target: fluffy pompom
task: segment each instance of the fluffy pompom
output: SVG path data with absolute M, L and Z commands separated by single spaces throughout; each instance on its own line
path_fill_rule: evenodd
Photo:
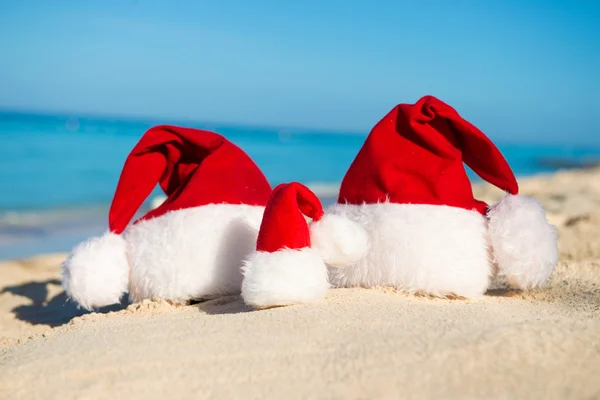
M 498 274 L 506 276 L 510 284 L 522 289 L 527 289 L 542 286 L 547 280 L 554 270 L 558 260 L 558 248 L 556 228 L 547 221 L 544 209 L 536 200 L 518 195 L 507 195 L 489 211 L 489 235 L 494 255 L 494 259 L 499 269 Z
M 355 263 L 365 256 L 369 248 L 369 236 L 363 227 L 358 223 L 343 216 L 332 214 L 327 214 L 319 220 L 311 224 L 310 229 L 312 247 L 318 250 L 327 264 L 334 267 L 338 267 L 350 265 Z
M 113 304 L 118 303 L 128 288 L 129 266 L 127 254 L 126 243 L 122 236 L 109 232 L 102 236 L 84 242 L 75 247 L 62 266 L 62 285 L 68 296 L 82 307 L 88 310 Z
M 254 252 L 244 264 L 243 269 L 244 278 L 241 293 L 246 304 L 262 308 L 312 302 L 324 298 L 330 286 L 328 280 L 328 271 L 320 255 L 316 250 L 309 248 L 297 249 L 283 249 L 272 253 L 268 252 Z

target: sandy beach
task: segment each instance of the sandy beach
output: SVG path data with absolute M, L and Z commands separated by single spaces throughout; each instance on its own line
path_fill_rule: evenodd
M 509 289 L 502 281 L 497 281 L 484 297 L 471 300 L 449 300 L 409 296 L 389 290 L 333 289 L 325 301 L 316 304 L 253 311 L 238 297 L 228 297 L 182 307 L 156 301 L 112 307 L 97 313 L 85 313 L 67 300 L 59 282 L 59 265 L 66 255 L 54 254 L 0 263 L 0 399 L 117 399 L 182 398 L 233 399 L 237 398 L 386 399 L 475 398 L 600 399 L 600 168 L 520 179 L 521 193 L 538 199 L 546 208 L 549 220 L 559 228 L 561 260 L 547 288 L 525 293 Z M 502 194 L 489 185 L 475 186 L 476 197 L 493 203 Z

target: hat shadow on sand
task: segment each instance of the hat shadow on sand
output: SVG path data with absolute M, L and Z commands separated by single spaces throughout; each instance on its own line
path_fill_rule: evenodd
M 9 293 L 20 296 L 29 298 L 33 304 L 15 306 L 12 311 L 17 319 L 27 322 L 33 325 L 47 325 L 53 327 L 61 326 L 68 323 L 75 318 L 91 312 L 81 308 L 74 302 L 69 300 L 65 292 L 63 291 L 51 297 L 48 285 L 59 285 L 62 283 L 57 279 L 47 279 L 49 280 L 28 282 L 22 284 L 4 287 L 0 292 L 0 294 Z M 126 307 L 129 301 L 126 295 L 121 303 L 101 308 L 94 311 L 100 313 L 105 313 L 122 310 Z
M 246 305 L 240 295 L 232 295 L 230 296 L 226 296 L 220 297 L 210 300 L 194 302 L 191 304 L 200 311 L 210 315 L 237 314 L 256 311 L 253 307 Z

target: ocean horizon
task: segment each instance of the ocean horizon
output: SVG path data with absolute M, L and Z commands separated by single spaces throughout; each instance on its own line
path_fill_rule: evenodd
M 44 252 L 64 252 L 89 236 L 101 234 L 106 230 L 108 210 L 125 158 L 147 129 L 161 123 L 209 130 L 223 135 L 247 152 L 263 171 L 273 186 L 283 182 L 296 181 L 306 184 L 327 204 L 335 201 L 340 182 L 368 133 L 335 131 L 304 128 L 286 128 L 247 126 L 235 124 L 115 117 L 85 116 L 62 114 L 58 115 L 9 111 L 0 111 L 0 136 L 3 145 L 0 149 L 0 183 L 4 189 L 0 198 L 0 259 L 24 257 Z M 559 169 L 585 166 L 600 161 L 600 146 L 522 143 L 506 143 L 492 138 L 518 177 L 554 172 Z M 161 196 L 162 192 L 157 188 L 142 207 L 140 214 L 147 210 L 153 200 Z M 480 181 L 478 177 L 467 169 L 472 182 Z

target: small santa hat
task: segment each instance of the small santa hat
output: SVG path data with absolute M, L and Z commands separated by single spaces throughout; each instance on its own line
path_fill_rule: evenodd
M 158 207 L 149 212 L 133 223 L 158 217 L 177 210 L 214 204 L 239 204 L 265 206 L 271 191 L 270 185 L 259 168 L 245 152 L 221 135 L 203 130 L 164 125 L 151 128 L 143 136 L 126 159 L 109 212 L 109 231 L 101 237 L 90 239 L 75 248 L 63 265 L 62 277 L 63 285 L 68 295 L 86 309 L 118 303 L 128 287 L 129 265 L 126 243 L 121 234 L 158 183 L 167 196 L 166 200 Z
M 415 104 L 400 104 L 389 112 L 372 130 L 346 174 L 341 185 L 338 203 L 357 204 L 385 202 L 404 204 L 420 204 L 458 207 L 487 216 L 489 239 L 500 274 L 505 275 L 511 283 L 521 288 L 534 287 L 544 283 L 553 270 L 557 261 L 557 241 L 555 229 L 547 222 L 543 208 L 534 200 L 518 195 L 518 184 L 512 171 L 502 154 L 485 134 L 460 116 L 456 110 L 433 96 L 425 96 Z M 463 162 L 484 180 L 505 191 L 506 195 L 498 204 L 490 208 L 485 202 L 475 199 Z
M 274 189 L 267 204 L 259 232 L 256 250 L 245 263 L 243 270 L 242 296 L 247 304 L 261 308 L 309 302 L 323 299 L 329 287 L 327 265 L 340 266 L 354 263 L 364 255 L 368 249 L 368 236 L 360 225 L 337 215 L 325 215 L 320 201 L 312 191 L 300 183 L 294 182 L 286 184 L 281 184 Z M 309 225 L 307 218 L 312 220 Z

